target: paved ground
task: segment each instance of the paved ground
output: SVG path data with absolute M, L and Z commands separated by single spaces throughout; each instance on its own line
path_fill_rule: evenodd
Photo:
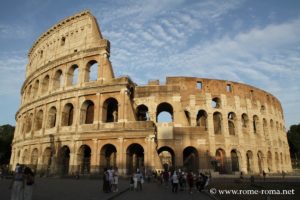
M 129 191 L 128 188 L 129 183 L 128 180 L 120 180 L 119 189 L 120 193 L 111 193 L 107 194 L 102 192 L 102 181 L 97 179 L 82 179 L 78 180 L 72 179 L 48 178 L 36 178 L 36 185 L 34 189 L 34 200 L 97 200 L 101 199 L 132 200 L 138 199 L 145 200 L 161 200 L 170 199 L 174 200 L 178 199 L 205 200 L 215 199 L 224 200 L 228 199 L 239 200 L 247 200 L 256 199 L 254 200 L 267 199 L 273 200 L 282 199 L 300 199 L 300 178 L 294 178 L 283 180 L 279 178 L 268 179 L 264 183 L 262 179 L 256 179 L 254 185 L 247 179 L 239 183 L 236 178 L 217 179 L 213 179 L 206 192 L 201 192 L 193 191 L 192 195 L 185 191 L 181 191 L 176 194 L 171 192 L 171 188 L 157 183 L 144 183 L 143 191 Z M 220 189 L 238 189 L 242 190 L 257 189 L 259 190 L 264 189 L 295 189 L 296 193 L 295 195 L 284 195 L 279 196 L 273 195 L 264 196 L 250 195 L 223 195 L 217 194 L 213 196 L 208 194 L 211 188 Z M 0 200 L 9 200 L 10 192 L 8 188 L 11 181 L 12 180 L 0 180 Z

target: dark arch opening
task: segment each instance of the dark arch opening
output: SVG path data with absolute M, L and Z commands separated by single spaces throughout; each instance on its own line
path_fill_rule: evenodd
M 150 119 L 148 111 L 148 107 L 142 104 L 143 105 L 139 105 L 137 108 L 137 112 L 136 113 L 138 122 L 139 121 L 148 121 Z
M 163 168 L 165 170 L 171 171 L 175 169 L 175 154 L 172 148 L 171 148 L 167 146 L 162 146 L 164 147 L 160 147 L 157 151 L 159 157 Z
M 78 157 L 78 163 L 79 167 L 78 171 L 82 174 L 89 174 L 90 172 L 90 168 L 91 154 L 91 150 L 89 146 L 87 145 L 83 145 L 79 148 Z
M 126 158 L 127 164 L 127 174 L 132 174 L 132 173 L 137 171 L 137 169 L 142 170 L 144 167 L 144 150 L 142 146 L 139 144 L 135 143 L 128 146 L 126 153 L 127 153 L 127 160 Z
M 183 166 L 185 170 L 189 171 L 198 172 L 199 166 L 199 158 L 197 149 L 193 147 L 186 147 L 183 151 Z

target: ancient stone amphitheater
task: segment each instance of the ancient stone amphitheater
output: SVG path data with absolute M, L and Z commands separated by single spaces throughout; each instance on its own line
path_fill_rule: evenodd
M 26 79 L 21 90 L 22 99 L 20 108 L 16 114 L 16 129 L 12 147 L 11 168 L 18 163 L 29 165 L 40 173 L 60 174 L 64 175 L 73 173 L 92 174 L 101 173 L 104 167 L 117 166 L 121 174 L 129 174 L 138 168 L 144 170 L 171 168 L 199 171 L 210 171 L 214 173 L 234 173 L 242 171 L 246 173 L 262 173 L 262 171 L 273 173 L 292 170 L 281 104 L 272 94 L 248 85 L 229 81 L 190 77 L 166 77 L 166 84 L 160 84 L 158 80 L 150 81 L 147 85 L 139 86 L 128 77 L 115 77 L 110 60 L 110 42 L 103 38 L 96 20 L 89 11 L 83 11 L 59 22 L 39 37 L 28 53 L 29 62 L 26 71 Z

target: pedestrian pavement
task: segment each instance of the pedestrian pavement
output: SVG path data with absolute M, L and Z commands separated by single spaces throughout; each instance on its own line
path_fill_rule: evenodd
M 143 184 L 143 191 L 129 191 L 129 180 L 120 178 L 119 185 L 119 193 L 104 193 L 102 190 L 103 183 L 102 180 L 96 179 L 83 179 L 75 180 L 77 179 L 47 178 L 36 178 L 36 183 L 34 187 L 34 191 L 33 198 L 35 200 L 100 200 L 118 200 L 127 199 L 133 200 L 137 199 L 148 200 L 152 199 L 157 200 L 167 199 L 171 198 L 175 200 L 176 199 L 190 199 L 192 200 L 197 199 L 208 200 L 212 199 L 205 193 L 200 193 L 195 191 L 191 194 L 187 191 L 180 191 L 176 194 L 171 192 L 171 187 L 169 186 L 168 188 L 155 182 L 147 183 L 147 182 Z M 0 180 L 0 200 L 10 200 L 10 193 L 9 186 L 12 180 L 8 179 Z

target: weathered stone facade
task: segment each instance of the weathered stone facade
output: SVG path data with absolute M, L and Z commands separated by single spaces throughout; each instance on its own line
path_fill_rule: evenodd
M 158 81 L 150 81 L 148 85 L 138 86 L 128 77 L 115 78 L 109 58 L 110 54 L 110 42 L 103 38 L 95 18 L 87 10 L 61 21 L 46 32 L 37 40 L 29 52 L 29 61 L 26 72 L 26 79 L 21 90 L 22 100 L 20 109 L 16 114 L 16 127 L 12 150 L 11 164 L 12 168 L 18 163 L 30 165 L 38 171 L 64 174 L 79 173 L 99 173 L 104 167 L 117 166 L 122 174 L 130 173 L 137 168 L 150 169 L 161 169 L 167 167 L 197 170 L 209 170 L 221 173 L 231 173 L 242 171 L 246 173 L 277 172 L 292 170 L 286 134 L 284 124 L 283 111 L 279 101 L 269 93 L 248 85 L 229 81 L 189 77 L 167 77 L 165 85 L 160 85 Z M 162 113 L 170 114 L 170 122 L 160 122 L 157 117 Z

